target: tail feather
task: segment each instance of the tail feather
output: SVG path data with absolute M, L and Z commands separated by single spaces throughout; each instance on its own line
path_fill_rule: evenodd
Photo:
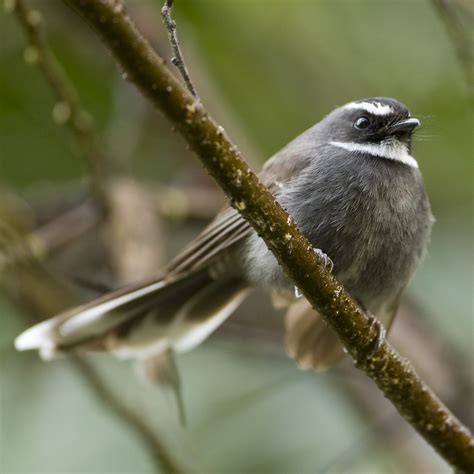
M 311 306 L 305 299 L 300 299 L 290 305 L 285 318 L 285 326 L 286 330 L 285 339 L 286 348 L 289 355 L 295 359 L 301 369 L 308 370 L 325 371 L 338 363 L 344 356 L 345 352 L 342 344 L 334 331 Z M 385 301 L 380 305 L 372 309 L 377 317 L 385 326 L 388 331 L 398 308 L 399 294 L 391 300 Z
M 312 369 L 318 371 L 324 371 L 336 364 L 344 357 L 343 347 L 333 330 L 327 325 L 321 317 L 311 306 L 305 299 L 301 299 L 291 305 L 286 315 L 285 322 L 286 331 L 285 340 L 286 349 L 290 356 L 294 358 L 300 368 L 305 370 Z
M 42 358 L 46 360 L 51 359 L 55 352 L 55 344 L 51 338 L 51 334 L 53 334 L 57 322 L 53 319 L 50 319 L 42 322 L 26 330 L 15 339 L 15 348 L 20 351 L 30 350 L 34 350 L 38 349 Z
M 246 286 L 236 281 L 215 281 L 196 294 L 182 307 L 174 319 L 169 331 L 169 338 L 172 343 L 174 349 L 179 352 L 190 350 L 198 345 L 212 332 L 230 316 L 241 303 L 248 293 Z
M 68 344 L 70 338 L 72 343 L 79 339 L 83 339 L 95 334 L 109 330 L 140 311 L 140 306 L 146 307 L 151 299 L 167 284 L 165 280 L 159 281 L 95 305 L 87 309 L 82 310 L 62 323 L 59 330 L 63 343 Z M 132 307 L 127 309 L 127 305 Z M 140 301 L 139 305 L 135 304 Z
M 213 331 L 227 317 L 232 313 L 244 297 L 243 286 L 235 281 L 214 281 L 205 269 L 183 277 L 168 279 L 152 279 L 141 284 L 122 289 L 36 325 L 22 333 L 15 341 L 15 345 L 18 350 L 38 349 L 42 358 L 49 359 L 63 352 L 87 350 L 110 350 L 123 357 L 136 357 L 143 358 L 170 348 L 180 351 L 190 349 L 199 343 Z

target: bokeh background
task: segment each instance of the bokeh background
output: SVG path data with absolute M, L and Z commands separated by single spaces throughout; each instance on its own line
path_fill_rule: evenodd
M 61 2 L 42 0 L 30 3 L 42 13 L 49 43 L 92 119 L 98 136 L 97 148 L 108 158 L 112 215 L 104 221 L 89 193 L 89 174 L 74 136 L 53 118 L 56 100 L 37 68 L 25 62 L 26 38 L 14 15 L 2 12 L 0 19 L 0 472 L 150 472 L 157 468 L 145 437 L 124 414 L 128 409 L 151 427 L 186 472 L 243 473 L 364 473 L 451 472 L 448 466 L 397 416 L 373 386 L 346 361 L 335 370 L 319 375 L 300 371 L 284 353 L 282 315 L 272 310 L 264 295 L 254 295 L 225 326 L 199 348 L 177 358 L 188 420 L 186 428 L 180 425 L 173 396 L 138 377 L 132 364 L 104 355 L 86 356 L 85 363 L 64 359 L 46 364 L 33 353 L 15 353 L 12 339 L 38 317 L 46 317 L 71 300 L 84 301 L 95 296 L 104 285 L 114 287 L 153 272 L 201 228 L 224 201 L 178 135 L 124 79 L 105 49 L 88 27 Z M 471 405 L 473 393 L 473 112 L 469 54 L 459 54 L 459 40 L 472 41 L 473 7 L 467 0 L 447 1 L 451 17 L 443 16 L 430 0 L 176 0 L 175 15 L 186 60 L 203 102 L 233 138 L 256 169 L 269 156 L 337 106 L 365 96 L 385 95 L 402 100 L 423 123 L 414 146 L 437 220 L 427 258 L 413 280 L 391 336 L 395 346 L 410 358 L 440 396 L 472 429 L 474 421 Z M 130 0 L 126 3 L 140 28 L 164 57 L 171 56 L 160 15 L 161 1 Z M 109 394 L 125 406 L 116 407 Z

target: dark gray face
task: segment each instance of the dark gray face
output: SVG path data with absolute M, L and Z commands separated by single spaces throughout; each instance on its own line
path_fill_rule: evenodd
M 405 105 L 391 98 L 375 97 L 352 102 L 336 110 L 325 119 L 326 127 L 332 140 L 336 140 L 348 143 L 377 145 L 389 141 L 393 142 L 396 140 L 406 145 L 409 152 L 413 130 L 420 124 L 419 120 L 410 116 L 410 112 Z

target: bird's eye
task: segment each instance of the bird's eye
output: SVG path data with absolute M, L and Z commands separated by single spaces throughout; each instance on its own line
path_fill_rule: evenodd
M 369 118 L 365 116 L 361 116 L 355 121 L 354 126 L 356 129 L 361 130 L 365 129 L 369 127 L 371 123 Z

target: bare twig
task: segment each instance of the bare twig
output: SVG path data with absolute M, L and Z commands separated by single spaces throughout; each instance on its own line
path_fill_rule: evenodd
M 147 448 L 159 472 L 163 471 L 169 474 L 179 474 L 185 472 L 176 462 L 160 439 L 152 429 L 138 413 L 131 409 L 120 399 L 116 395 L 104 382 L 101 376 L 91 364 L 76 356 L 72 361 L 75 367 L 84 378 L 99 400 L 103 402 L 106 409 L 111 410 L 128 428 L 133 430 Z
M 173 123 L 229 198 L 232 204 L 253 227 L 274 254 L 289 277 L 336 332 L 358 367 L 374 380 L 400 413 L 449 463 L 466 472 L 474 470 L 474 440 L 468 430 L 443 404 L 421 379 L 407 359 L 402 359 L 386 340 L 372 353 L 379 334 L 374 326 L 338 281 L 326 272 L 307 239 L 302 236 L 291 218 L 275 201 L 272 195 L 246 165 L 236 147 L 200 104 L 196 106 L 196 98 L 189 94 L 164 65 L 164 60 L 158 56 L 139 32 L 129 16 L 121 8 L 117 12 L 115 0 L 64 0 L 71 6 L 93 27 L 108 47 L 129 78 Z
M 81 237 L 87 232 L 96 227 L 101 223 L 101 214 L 94 201 L 88 199 L 71 209 L 61 214 L 33 231 L 27 238 L 31 243 L 33 252 L 38 259 L 46 258 L 59 251 Z
M 177 35 L 177 29 L 175 20 L 171 17 L 171 12 L 173 4 L 173 0 L 165 0 L 165 3 L 161 11 L 165 25 L 167 29 L 171 46 L 174 56 L 171 60 L 173 64 L 178 68 L 183 79 L 189 91 L 198 101 L 200 100 L 195 87 L 188 72 L 180 47 Z
M 73 209 L 69 210 L 29 233 L 22 236 L 17 236 L 9 241 L 8 245 L 3 241 L 3 248 L 0 248 L 0 275 L 7 268 L 33 256 L 39 260 L 46 259 L 72 242 L 76 240 L 90 230 L 97 226 L 101 221 L 100 211 L 87 200 Z
M 45 79 L 50 86 L 57 102 L 53 109 L 53 118 L 58 125 L 66 125 L 76 139 L 89 170 L 92 194 L 104 212 L 108 212 L 108 203 L 106 177 L 106 158 L 97 145 L 98 140 L 94 131 L 91 116 L 81 106 L 76 90 L 55 58 L 49 47 L 44 35 L 42 15 L 38 10 L 30 8 L 23 0 L 14 0 L 12 4 L 14 12 L 28 39 L 29 44 L 25 50 L 25 61 L 38 66 Z
M 21 247 L 23 254 L 22 260 L 16 259 L 13 264 L 8 266 L 9 278 L 0 278 L 0 289 L 19 307 L 23 309 L 23 314 L 28 315 L 28 323 L 37 322 L 45 315 L 56 314 L 71 306 L 75 303 L 75 299 L 62 282 L 52 276 L 29 250 L 28 245 L 21 245 L 26 241 L 6 219 L 0 219 L 0 256 L 5 249 Z M 179 465 L 158 435 L 138 413 L 130 409 L 104 382 L 90 363 L 78 357 L 74 357 L 73 362 L 76 368 L 88 382 L 99 399 L 104 402 L 104 406 L 113 412 L 129 429 L 137 434 L 153 461 L 158 472 L 164 471 L 169 474 L 179 474 L 185 472 Z M 17 241 L 17 245 L 12 244 Z
M 108 193 L 112 218 L 108 222 L 107 241 L 111 249 L 110 256 L 115 262 L 119 281 L 129 281 L 132 274 L 136 280 L 138 274 L 146 276 L 160 268 L 163 254 L 162 241 L 160 237 L 159 219 L 179 220 L 194 219 L 208 221 L 216 214 L 223 205 L 222 194 L 210 187 L 194 186 L 181 187 L 163 186 L 157 189 L 129 181 L 129 185 L 136 189 L 131 195 L 123 186 L 125 180 L 110 180 Z M 20 248 L 27 248 L 29 254 L 40 260 L 47 259 L 64 249 L 101 224 L 104 216 L 92 199 L 88 199 L 59 214 L 30 233 L 11 243 L 11 247 L 0 252 L 0 273 L 8 266 L 20 261 L 26 253 Z M 131 225 L 130 215 L 125 218 L 122 214 L 129 209 L 133 203 L 135 207 L 134 218 L 141 219 L 144 211 L 149 217 L 147 221 L 150 224 L 144 232 L 143 221 L 138 225 Z M 123 245 L 118 244 L 116 239 L 118 232 L 122 235 L 134 233 L 135 244 L 130 241 L 130 246 L 135 246 L 134 255 L 124 249 Z M 76 274 L 73 278 L 82 285 L 86 283 Z M 112 240 L 110 231 L 115 227 L 116 231 Z M 135 254 L 139 246 L 141 255 Z M 146 262 L 147 270 L 141 269 Z M 119 256 L 122 262 L 117 266 Z M 131 234 L 126 238 L 131 240 Z M 141 242 L 138 246 L 137 239 Z

